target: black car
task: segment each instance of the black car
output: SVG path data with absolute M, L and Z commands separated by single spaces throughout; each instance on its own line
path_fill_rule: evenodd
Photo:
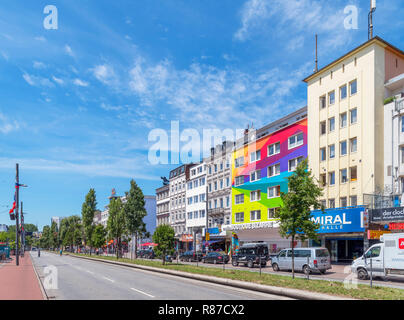
M 185 252 L 179 256 L 179 260 L 181 261 L 185 261 L 192 262 L 201 261 L 203 256 L 202 252 L 187 251 Z
M 227 264 L 229 261 L 230 260 L 228 255 L 222 252 L 209 252 L 207 255 L 202 258 L 202 262 L 205 263 L 212 263 L 216 264 L 219 263 L 224 264 L 222 263 Z
M 250 268 L 254 268 L 254 265 L 259 265 L 261 261 L 261 267 L 265 267 L 269 258 L 269 253 L 268 246 L 263 243 L 252 243 L 243 245 L 239 250 L 238 253 L 232 256 L 232 265 L 237 267 L 240 263 Z

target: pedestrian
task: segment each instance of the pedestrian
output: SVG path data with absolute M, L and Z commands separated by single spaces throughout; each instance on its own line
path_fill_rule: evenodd
M 62 256 L 63 251 L 61 247 L 60 252 L 60 256 Z
M 40 248 L 38 248 L 38 257 L 40 257 Z

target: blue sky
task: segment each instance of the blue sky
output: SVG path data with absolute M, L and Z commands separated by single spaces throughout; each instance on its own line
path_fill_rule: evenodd
M 306 87 L 302 81 L 314 68 L 314 34 L 319 33 L 319 63 L 321 67 L 367 40 L 367 22 L 368 0 L 345 1 L 287 0 L 209 0 L 79 1 L 6 1 L 1 4 L 0 19 L 0 223 L 10 224 L 7 207 L 12 205 L 16 162 L 20 163 L 21 181 L 30 187 L 21 190 L 21 199 L 27 212 L 26 221 L 42 226 L 50 223 L 50 216 L 66 216 L 80 213 L 83 199 L 90 188 L 95 188 L 100 209 L 107 204 L 107 198 L 114 187 L 119 195 L 128 190 L 130 179 L 134 178 L 147 194 L 154 194 L 155 188 L 161 185 L 159 176 L 167 175 L 172 165 L 151 165 L 148 161 L 148 133 L 155 128 L 169 129 L 171 120 L 180 120 L 180 129 L 194 128 L 201 132 L 205 128 L 244 128 L 249 122 L 258 128 L 306 104 Z M 404 48 L 404 19 L 404 6 L 401 0 L 378 0 L 375 16 L 375 33 L 399 48 Z M 355 4 L 359 10 L 358 30 L 344 30 L 344 7 Z M 58 30 L 46 30 L 43 26 L 44 6 L 54 4 L 58 10 Z

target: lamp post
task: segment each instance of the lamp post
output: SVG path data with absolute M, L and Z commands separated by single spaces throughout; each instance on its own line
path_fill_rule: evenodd
M 16 205 L 15 209 L 16 225 L 16 251 L 15 249 L 16 255 L 16 265 L 19 266 L 19 238 L 20 232 L 19 227 L 19 187 L 26 187 L 28 186 L 19 183 L 19 165 L 17 162 L 16 167 L 16 178 L 15 189 L 16 187 L 15 195 L 15 199 Z

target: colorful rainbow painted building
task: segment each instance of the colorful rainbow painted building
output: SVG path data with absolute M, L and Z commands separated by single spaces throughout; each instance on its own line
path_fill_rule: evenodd
M 225 229 L 236 232 L 241 242 L 263 241 L 268 243 L 271 251 L 275 251 L 280 247 L 288 247 L 288 240 L 283 239 L 279 234 L 277 226 L 277 220 L 274 216 L 276 210 L 281 207 L 282 201 L 280 197 L 280 192 L 288 192 L 287 178 L 292 174 L 298 163 L 307 157 L 307 108 L 304 107 L 258 130 L 248 130 L 243 138 L 238 141 L 232 155 L 232 224 Z

